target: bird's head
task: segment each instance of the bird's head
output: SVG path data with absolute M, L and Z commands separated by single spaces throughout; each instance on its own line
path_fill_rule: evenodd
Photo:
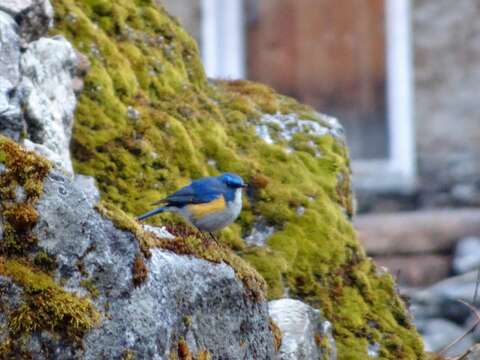
M 231 188 L 237 189 L 240 188 L 245 188 L 248 186 L 247 185 L 240 176 L 233 173 L 223 173 L 223 174 L 219 176 L 220 181 L 221 181 L 227 186 Z

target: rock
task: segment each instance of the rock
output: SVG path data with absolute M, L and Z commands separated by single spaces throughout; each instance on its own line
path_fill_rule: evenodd
M 467 349 L 467 354 L 464 358 L 464 360 L 476 360 L 480 359 L 480 344 L 476 344 L 468 350 Z
M 467 329 L 471 328 L 474 324 L 477 324 L 477 325 L 472 333 L 472 337 L 473 337 L 475 343 L 479 343 L 480 341 L 480 329 L 478 325 L 477 323 L 478 321 L 477 315 L 472 312 L 463 326 Z M 478 309 L 478 304 L 477 307 Z
M 32 142 L 28 139 L 24 139 L 21 143 L 28 151 L 33 151 L 52 162 L 54 166 L 58 167 L 60 169 L 67 170 L 65 167 L 65 154 L 60 154 L 53 151 L 45 145 L 40 144 Z M 69 176 L 73 176 L 73 171 L 72 169 L 66 172 Z
M 130 106 L 128 106 L 127 110 L 127 114 L 128 118 L 134 121 L 136 121 L 138 120 L 140 116 L 140 112 L 134 108 Z
M 102 315 L 99 324 L 84 334 L 80 347 L 51 331 L 30 332 L 22 338 L 29 356 L 36 359 L 45 359 L 48 353 L 54 353 L 56 359 L 82 358 L 86 360 L 104 358 L 120 359 L 127 353 L 135 354 L 136 358 L 161 359 L 170 358 L 178 352 L 196 354 L 209 352 L 216 359 L 270 359 L 274 357 L 273 338 L 269 328 L 269 320 L 267 304 L 264 300 L 252 298 L 232 268 L 224 263 L 214 263 L 190 256 L 184 256 L 160 249 L 152 249 L 150 258 L 142 258 L 137 240 L 131 232 L 120 230 L 109 220 L 97 213 L 92 201 L 85 196 L 85 182 L 91 184 L 91 180 L 81 179 L 74 182 L 54 168 L 45 178 L 43 192 L 35 206 L 39 217 L 33 231 L 38 242 L 36 251 L 42 251 L 55 261 L 54 279 L 61 280 L 62 289 L 75 296 L 87 296 Z M 24 304 L 24 298 L 16 295 L 16 286 L 10 278 L 0 276 L 0 297 L 8 295 L 7 309 L 3 305 L 0 314 L 7 315 Z M 147 273 L 144 283 L 134 285 L 132 269 L 139 255 Z M 39 284 L 38 292 L 43 292 Z
M 49 1 L 50 0 L 3 0 L 0 4 L 0 9 L 14 17 L 19 26 L 22 37 L 26 42 L 36 40 L 47 34 L 48 30 L 53 26 L 53 9 Z
M 18 27 L 14 20 L 4 12 L 0 11 L 0 133 L 18 141 L 24 127 L 17 89 L 16 88 L 20 80 L 20 71 L 19 67 L 20 57 L 20 40 L 18 34 Z
M 476 237 L 468 237 L 463 239 L 457 243 L 453 260 L 453 269 L 455 273 L 460 274 L 476 269 L 480 266 L 480 238 Z
M 90 69 L 91 63 L 88 57 L 80 52 L 79 52 L 75 50 L 75 52 L 77 60 L 76 70 L 76 74 L 78 77 L 82 77 L 86 75 L 89 69 Z
M 18 308 L 21 304 L 21 302 L 23 291 L 20 287 L 12 283 L 9 278 L 0 275 L 0 304 L 2 304 L 2 311 L 0 311 L 0 340 L 2 344 L 6 342 L 8 338 L 8 319 L 6 315 L 7 312 L 13 311 Z M 0 230 L 0 238 L 1 238 L 2 233 Z M 0 229 L 1 231 L 1 221 L 0 223 Z
M 459 239 L 480 234 L 480 210 L 467 208 L 463 209 L 429 210 L 383 214 L 375 214 L 361 215 L 356 217 L 354 224 L 358 231 L 360 239 L 366 248 L 368 255 L 410 254 L 434 252 L 440 252 L 450 250 Z
M 450 191 L 453 201 L 460 206 L 480 206 L 480 189 L 477 183 L 462 183 L 460 184 L 455 184 Z
M 402 255 L 380 256 L 374 257 L 375 262 L 379 265 L 387 268 L 391 274 L 397 278 L 397 282 L 406 286 L 427 286 L 446 278 L 450 273 L 451 256 L 441 255 L 426 255 Z
M 368 356 L 371 358 L 378 358 L 380 353 L 380 344 L 376 342 L 372 343 L 369 343 L 367 350 Z
M 419 300 L 446 299 L 455 300 L 460 299 L 468 301 L 472 300 L 475 291 L 475 287 L 477 276 L 477 271 L 471 271 L 471 272 L 448 278 L 420 291 L 416 292 L 413 296 Z M 476 300 L 480 302 L 480 299 Z
M 245 237 L 245 241 L 248 245 L 255 246 L 264 246 L 268 238 L 273 234 L 275 230 L 273 226 L 269 226 L 262 222 L 257 222 L 253 227 L 251 233 Z
M 20 77 L 19 63 L 20 59 L 20 41 L 18 35 L 18 28 L 13 18 L 6 14 L 0 11 L 0 77 L 3 81 L 7 81 L 10 85 L 12 87 L 16 86 L 19 81 Z
M 423 336 L 426 351 L 438 351 L 440 350 L 458 337 L 463 335 L 465 333 L 465 329 L 446 320 L 439 318 L 435 319 L 430 319 L 417 324 L 417 328 Z M 467 336 L 447 351 L 444 355 L 449 356 L 453 356 L 461 354 L 474 344 L 471 334 Z
M 83 193 L 89 202 L 94 205 L 100 201 L 100 193 L 95 183 L 95 179 L 93 177 L 84 175 L 76 174 L 74 180 L 76 186 L 81 189 Z
M 162 238 L 173 239 L 176 237 L 170 233 L 165 227 L 156 227 L 145 224 L 142 225 L 142 226 L 144 230 L 148 232 L 152 232 L 158 236 Z
M 271 317 L 280 329 L 282 333 L 282 341 L 280 351 L 280 360 L 293 360 L 326 359 L 333 360 L 337 358 L 335 341 L 332 335 L 332 331 L 331 324 L 321 316 L 320 311 L 315 309 L 300 301 L 292 299 L 282 299 L 269 302 L 269 312 Z
M 31 141 L 43 145 L 57 155 L 62 167 L 68 172 L 73 173 L 72 165 L 69 152 L 69 148 L 76 100 L 73 89 L 72 81 L 76 70 L 77 59 L 72 46 L 63 37 L 57 36 L 53 38 L 43 38 L 29 44 L 21 59 L 22 82 L 20 86 L 23 93 L 22 100 L 25 110 L 25 116 Z
M 471 303 L 475 292 L 475 288 L 477 272 L 473 271 L 459 276 L 449 278 L 439 282 L 427 288 L 410 292 L 409 296 L 410 300 L 413 305 L 413 312 L 416 318 L 425 317 L 442 317 L 463 325 L 471 314 L 470 309 L 457 300 L 463 300 Z M 480 298 L 477 298 L 477 305 L 480 301 Z
M 75 76 L 72 81 L 72 85 L 74 93 L 78 96 L 84 88 L 84 82 L 83 78 L 87 73 L 91 65 L 90 61 L 87 56 L 75 50 L 76 58 L 77 56 L 76 71 Z
M 113 356 L 125 348 L 132 348 L 140 357 L 148 357 L 157 354 L 167 357 L 174 344 L 183 336 L 194 354 L 207 348 L 217 359 L 243 359 L 247 358 L 270 359 L 273 353 L 273 344 L 265 317 L 266 313 L 265 304 L 255 305 L 245 303 L 244 290 L 236 278 L 232 269 L 224 264 L 214 265 L 203 260 L 175 255 L 176 254 L 154 250 L 148 265 L 149 277 L 145 285 L 133 292 L 127 301 L 121 298 L 111 304 L 112 319 L 105 321 L 98 331 L 94 331 L 85 341 L 86 347 L 86 358 L 91 359 Z M 185 325 L 186 317 L 190 323 Z
M 266 143 L 271 144 L 281 141 L 285 141 L 288 143 L 292 140 L 295 134 L 300 133 L 308 134 L 315 137 L 323 136 L 329 134 L 343 141 L 344 139 L 344 131 L 337 119 L 323 114 L 316 113 L 316 120 L 300 118 L 302 117 L 295 113 L 285 114 L 277 113 L 275 114 L 265 114 L 260 118 L 260 123 L 256 125 L 256 129 L 257 135 L 263 139 Z M 319 157 L 322 153 L 313 142 L 309 142 L 308 144 L 315 153 L 316 150 Z

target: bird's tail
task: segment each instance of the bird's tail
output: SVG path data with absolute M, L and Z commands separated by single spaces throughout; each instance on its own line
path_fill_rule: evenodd
M 142 221 L 150 217 L 162 212 L 166 210 L 167 207 L 165 206 L 161 206 L 163 207 L 160 207 L 150 211 L 143 214 L 137 218 L 138 221 Z

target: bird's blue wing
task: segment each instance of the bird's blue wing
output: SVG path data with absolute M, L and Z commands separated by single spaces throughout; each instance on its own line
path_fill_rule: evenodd
M 215 177 L 208 177 L 200 179 L 194 181 L 189 185 L 181 189 L 162 200 L 162 202 L 166 203 L 171 206 L 184 206 L 190 204 L 208 203 L 216 199 L 224 193 L 226 187 Z

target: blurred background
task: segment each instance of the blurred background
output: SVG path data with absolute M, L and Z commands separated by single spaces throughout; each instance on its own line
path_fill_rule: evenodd
M 337 117 L 344 126 L 351 154 L 358 213 L 355 224 L 367 252 L 379 264 L 388 268 L 400 285 L 400 290 L 408 299 L 419 330 L 424 336 L 427 349 L 438 350 L 463 333 L 476 319 L 458 299 L 474 302 L 475 286 L 480 260 L 480 35 L 480 0 L 157 0 L 175 16 L 198 41 L 207 73 L 210 78 L 249 79 L 269 84 L 279 92 L 292 96 L 322 112 Z M 480 331 L 473 331 L 448 352 L 455 355 L 480 340 Z

